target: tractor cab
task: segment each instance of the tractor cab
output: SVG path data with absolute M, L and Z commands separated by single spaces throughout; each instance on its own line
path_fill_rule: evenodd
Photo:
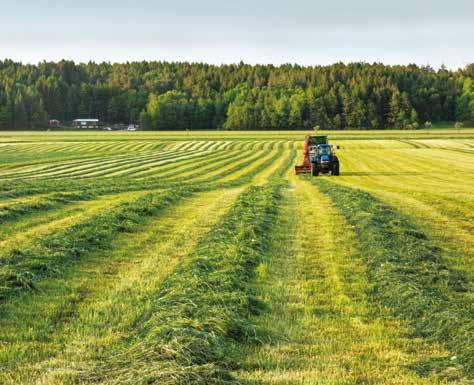
M 319 145 L 315 146 L 314 152 L 318 154 L 318 156 L 327 155 L 327 156 L 331 155 L 332 151 L 332 145 L 326 144 L 317 144 Z
M 311 161 L 313 162 L 317 162 L 318 160 L 327 162 L 330 161 L 331 156 L 335 155 L 332 145 L 326 144 L 319 144 L 315 146 L 314 146 L 310 149 L 310 153 Z

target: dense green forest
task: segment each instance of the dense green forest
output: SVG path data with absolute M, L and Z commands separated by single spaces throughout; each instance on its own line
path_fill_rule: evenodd
M 243 63 L 217 66 L 198 63 L 140 62 L 118 64 L 102 63 L 75 64 L 71 61 L 43 62 L 33 66 L 6 60 L 0 62 L 0 129 L 32 129 L 46 127 L 49 118 L 67 122 L 77 118 L 97 118 L 106 123 L 141 123 L 143 129 L 294 129 L 318 126 L 329 129 L 360 128 L 416 128 L 427 122 L 446 121 L 474 122 L 474 63 L 456 71 L 411 65 L 405 66 L 359 63 L 307 67 L 296 65 L 248 65 Z

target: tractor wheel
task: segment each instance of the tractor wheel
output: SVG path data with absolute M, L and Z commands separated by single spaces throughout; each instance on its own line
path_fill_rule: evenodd
M 339 174 L 339 163 L 335 163 L 333 166 L 332 173 L 332 175 L 338 176 Z
M 319 174 L 319 170 L 317 164 L 313 163 L 311 163 L 311 175 L 314 176 L 318 176 Z

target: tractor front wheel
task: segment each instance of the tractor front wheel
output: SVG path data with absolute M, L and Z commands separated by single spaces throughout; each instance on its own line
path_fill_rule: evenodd
M 319 169 L 317 165 L 318 164 L 312 163 L 311 164 L 311 172 L 312 176 L 318 176 L 319 174 Z

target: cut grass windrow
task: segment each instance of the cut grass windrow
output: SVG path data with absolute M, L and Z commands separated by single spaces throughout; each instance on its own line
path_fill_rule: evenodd
M 356 238 L 350 226 L 331 203 L 330 198 L 319 192 L 316 187 L 297 177 L 291 177 L 291 183 L 288 189 L 284 189 L 277 221 L 268 235 L 270 242 L 267 256 L 257 268 L 257 276 L 253 283 L 257 296 L 267 304 L 267 310 L 251 319 L 266 338 L 261 344 L 241 344 L 241 358 L 234 374 L 246 385 L 401 385 L 447 385 L 435 375 L 422 377 L 405 367 L 427 356 L 438 357 L 447 354 L 435 344 L 430 344 L 419 339 L 406 338 L 400 321 L 388 316 L 387 311 L 374 313 L 367 293 L 370 288 L 363 261 L 358 250 Z
M 79 261 L 93 251 L 107 248 L 117 234 L 131 232 L 147 217 L 154 215 L 161 209 L 175 202 L 181 197 L 191 193 L 192 189 L 180 189 L 158 192 L 151 192 L 131 202 L 125 202 L 110 210 L 96 215 L 84 221 L 45 237 L 28 243 L 0 254 L 0 301 L 3 301 L 20 291 L 35 288 L 35 282 L 49 276 L 58 275 L 69 264 Z
M 321 179 L 315 182 L 319 189 L 331 198 L 335 205 L 353 227 L 360 244 L 360 252 L 366 263 L 369 281 L 373 284 L 371 295 L 381 305 L 389 308 L 394 315 L 407 321 L 411 327 L 413 335 L 442 343 L 454 354 L 450 357 L 415 364 L 413 368 L 421 373 L 440 371 L 453 366 L 462 365 L 467 373 L 474 374 L 474 310 L 472 298 L 472 288 L 462 271 L 453 268 L 447 261 L 443 252 L 428 235 L 415 226 L 409 217 L 370 194 L 361 190 L 341 186 Z
M 173 169 L 166 173 L 160 172 L 152 176 L 165 179 L 168 182 L 179 180 L 193 179 L 200 176 L 205 176 L 210 173 L 217 170 L 218 171 L 228 165 L 235 164 L 242 160 L 247 159 L 255 152 L 255 149 L 242 152 L 227 152 L 217 158 L 208 157 L 208 158 L 199 163 L 195 161 L 191 166 L 176 172 Z
M 202 191 L 208 191 L 219 188 L 241 186 L 250 182 L 253 178 L 276 162 L 285 152 L 284 146 L 280 144 L 277 150 L 263 156 L 257 155 L 234 164 L 235 159 L 226 163 L 229 167 L 222 170 L 222 164 L 214 165 L 206 171 L 211 175 L 201 179 L 194 178 L 194 174 L 180 179 L 178 175 L 176 180 L 163 180 L 161 176 L 139 179 L 116 177 L 107 179 L 107 183 L 101 178 L 96 178 L 77 180 L 68 178 L 52 180 L 23 180 L 4 182 L 0 182 L 0 199 L 9 199 L 30 196 L 37 194 L 56 193 L 66 191 L 92 191 L 96 196 L 116 193 L 148 190 L 155 189 L 178 189 L 185 185 L 189 188 Z M 274 149 L 273 143 L 270 148 Z M 195 172 L 200 173 L 199 169 Z
M 189 176 L 181 178 L 175 174 L 176 180 L 163 180 L 161 175 L 154 176 L 154 175 L 149 176 L 145 179 L 135 179 L 128 177 L 117 177 L 109 178 L 105 184 L 102 178 L 95 178 L 76 180 L 70 178 L 56 179 L 18 180 L 0 181 L 0 198 L 13 198 L 26 196 L 36 194 L 78 190 L 94 191 L 97 195 L 114 193 L 128 191 L 136 191 L 148 189 L 179 188 L 183 183 L 205 190 L 209 190 L 213 188 L 219 188 L 219 180 L 227 176 L 231 173 L 240 171 L 253 163 L 259 157 L 258 155 L 239 163 L 230 169 L 226 169 L 222 170 L 223 165 L 221 163 L 212 165 L 211 169 L 207 169 L 208 173 L 221 171 L 222 172 L 200 180 L 195 180 Z M 242 183 L 237 180 L 229 184 L 233 186 L 247 183 L 252 177 L 256 173 L 270 165 L 265 161 L 265 165 L 247 173 L 246 179 L 242 179 Z M 242 158 L 238 157 L 239 153 L 233 153 L 234 157 L 224 164 L 230 165 L 238 159 L 243 160 L 247 155 L 247 149 L 244 154 L 240 154 Z M 263 143 L 252 149 L 256 152 L 262 151 Z M 280 146 L 279 156 L 283 153 L 284 149 Z M 274 148 L 274 143 L 267 144 L 270 148 Z M 208 159 L 204 162 L 212 164 Z M 272 157 L 274 162 L 278 157 Z M 228 181 L 224 185 L 229 186 Z
M 81 372 L 81 365 L 98 352 L 103 352 L 114 346 L 117 340 L 127 339 L 141 319 L 146 319 L 163 280 L 172 272 L 179 262 L 193 250 L 198 239 L 205 235 L 230 207 L 243 189 L 239 188 L 192 194 L 167 207 L 155 216 L 148 218 L 132 234 L 126 233 L 117 235 L 108 249 L 95 252 L 57 278 L 38 282 L 38 292 L 24 292 L 0 308 L 0 354 L 0 385 L 30 384 L 67 385 L 77 384 L 73 378 L 75 373 Z
M 69 193 L 59 193 L 44 197 L 33 198 L 27 201 L 23 202 L 0 206 L 0 225 L 31 213 L 41 211 L 52 209 L 68 203 L 92 199 L 94 195 L 88 192 L 71 192 Z
M 198 243 L 195 249 L 163 283 L 155 301 L 153 315 L 136 329 L 134 337 L 95 364 L 88 365 L 89 370 L 80 381 L 84 383 L 121 384 L 158 384 L 162 385 L 179 384 L 228 384 L 234 382 L 230 373 L 236 341 L 246 341 L 255 337 L 255 330 L 248 320 L 249 315 L 258 311 L 261 305 L 253 297 L 248 285 L 253 276 L 255 268 L 261 260 L 267 245 L 267 234 L 274 222 L 280 194 L 278 185 L 251 187 L 241 195 L 225 216 Z

